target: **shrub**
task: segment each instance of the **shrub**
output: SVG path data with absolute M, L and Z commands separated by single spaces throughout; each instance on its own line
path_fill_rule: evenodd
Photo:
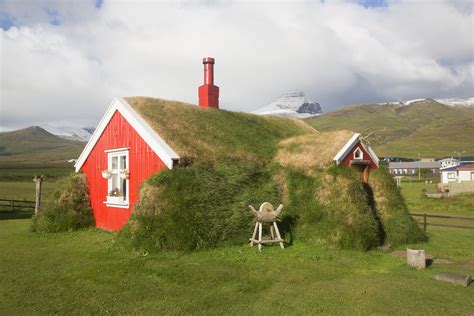
M 380 168 L 371 172 L 369 179 L 369 184 L 372 191 L 375 209 L 382 226 L 385 236 L 385 242 L 393 245 L 411 243 L 422 241 L 426 240 L 426 236 L 409 213 L 400 191 L 395 182 L 385 168 Z
M 249 211 L 248 204 L 258 205 L 264 201 L 278 202 L 278 194 L 269 170 L 256 163 L 232 160 L 211 164 L 197 163 L 190 167 L 164 171 L 152 177 L 142 185 L 139 195 L 139 202 L 135 205 L 134 212 L 129 222 L 120 232 L 119 239 L 137 249 L 142 249 L 148 251 L 168 249 L 188 251 L 198 249 L 204 249 L 223 245 L 240 244 L 249 238 L 254 224 L 253 217 Z
M 57 232 L 73 230 L 89 227 L 94 225 L 94 219 L 89 197 L 87 181 L 86 175 L 82 173 L 78 173 L 69 176 L 60 181 L 56 190 L 53 194 L 53 200 L 47 208 L 39 211 L 33 218 L 32 230 L 39 232 Z

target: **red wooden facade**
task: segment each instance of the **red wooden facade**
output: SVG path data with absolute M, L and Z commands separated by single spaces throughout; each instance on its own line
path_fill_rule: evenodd
M 374 169 L 378 168 L 378 166 L 371 156 L 361 143 L 360 139 L 346 155 L 343 159 L 341 164 L 347 167 L 351 167 L 356 169 L 360 172 L 362 180 L 367 183 L 368 181 L 370 171 Z M 355 152 L 359 149 L 362 153 L 362 157 L 360 158 L 355 157 Z
M 138 199 L 138 190 L 141 183 L 147 178 L 167 167 L 164 163 L 120 113 L 116 111 L 87 158 L 81 169 L 87 176 L 91 202 L 97 227 L 112 230 L 119 230 L 126 224 L 131 214 L 134 205 Z M 129 201 L 128 208 L 123 208 L 107 206 L 105 203 L 108 192 L 108 180 L 102 177 L 101 172 L 108 168 L 108 156 L 106 150 L 116 149 L 117 148 L 128 148 L 129 152 L 129 168 L 130 172 L 129 181 Z
M 369 162 L 370 169 L 374 169 L 378 168 L 377 164 L 376 163 L 362 145 L 359 141 L 349 152 L 344 158 L 342 162 L 343 165 L 347 167 L 351 166 L 351 161 L 355 160 L 354 159 L 354 153 L 358 147 L 362 152 L 363 154 L 363 158 L 362 160 Z

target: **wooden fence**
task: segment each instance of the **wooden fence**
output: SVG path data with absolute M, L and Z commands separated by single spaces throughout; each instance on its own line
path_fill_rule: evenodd
M 448 227 L 457 228 L 470 229 L 474 229 L 474 224 L 473 226 L 455 225 L 440 223 L 431 223 L 427 222 L 427 218 L 449 219 L 465 221 L 474 221 L 474 218 L 468 217 L 453 216 L 441 215 L 424 214 L 414 213 L 410 213 L 410 215 L 418 217 L 422 217 L 422 221 L 417 223 L 423 225 L 424 231 L 426 231 L 428 225 L 433 226 Z
M 35 201 L 26 201 L 10 199 L 0 199 L 0 211 L 7 212 L 34 212 L 35 206 Z

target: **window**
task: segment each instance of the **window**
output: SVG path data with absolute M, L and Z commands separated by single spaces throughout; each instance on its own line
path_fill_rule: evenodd
M 106 203 L 111 206 L 128 206 L 129 196 L 129 160 L 128 149 L 118 149 L 114 150 L 107 150 L 108 158 L 108 167 L 107 171 L 108 179 L 108 186 L 107 199 Z
M 363 158 L 363 153 L 360 148 L 357 148 L 354 152 L 354 159 L 362 160 Z
M 448 173 L 447 174 L 447 178 L 450 179 L 456 179 L 456 174 L 454 172 L 450 172 Z

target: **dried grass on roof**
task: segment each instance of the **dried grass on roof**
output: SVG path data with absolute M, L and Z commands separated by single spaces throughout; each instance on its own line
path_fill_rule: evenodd
M 309 170 L 315 167 L 327 167 L 331 165 L 334 157 L 353 135 L 355 133 L 345 130 L 315 134 L 311 134 L 293 137 L 282 141 L 279 144 L 279 149 L 275 160 L 285 167 L 291 167 L 303 170 Z
M 265 117 L 244 113 L 210 109 L 201 109 L 195 105 L 174 101 L 141 97 L 129 97 L 125 99 L 140 115 L 181 157 L 189 156 L 201 161 L 213 161 L 223 158 L 229 158 L 264 162 L 272 159 L 276 152 L 278 142 L 286 138 L 309 133 L 317 133 L 314 129 L 302 121 L 271 117 Z

